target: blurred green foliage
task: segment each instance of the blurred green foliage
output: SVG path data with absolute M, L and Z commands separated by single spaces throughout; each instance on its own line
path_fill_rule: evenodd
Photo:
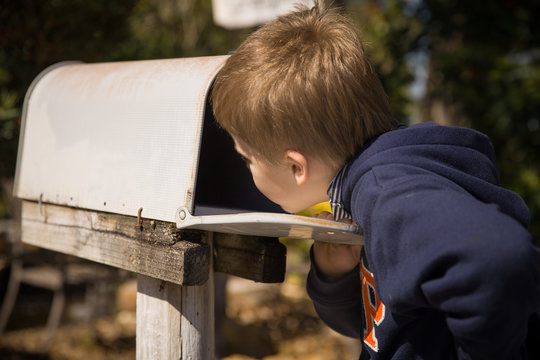
M 403 10 L 403 4 L 399 1 L 389 1 L 383 4 L 379 1 L 370 1 L 354 2 L 349 3 L 360 3 L 356 5 L 350 4 L 347 8 L 347 13 L 357 24 L 365 45 L 365 49 L 371 61 L 376 68 L 385 89 L 388 94 L 394 115 L 400 122 L 407 123 L 411 112 L 412 100 L 409 93 L 409 87 L 414 80 L 414 77 L 407 59 L 414 50 L 419 38 L 423 33 L 423 27 L 419 20 L 406 15 Z
M 540 23 L 536 18 L 540 11 L 540 3 L 535 0 L 505 0 L 490 2 L 454 0 L 349 0 L 333 2 L 346 5 L 346 11 L 358 24 L 366 45 L 366 50 L 379 73 L 390 98 L 395 115 L 402 122 L 433 120 L 440 122 L 473 127 L 490 135 L 497 152 L 502 184 L 523 196 L 531 210 L 531 233 L 540 240 Z M 13 176 L 24 95 L 33 78 L 48 65 L 64 60 L 109 61 L 225 54 L 234 49 L 253 29 L 228 31 L 213 24 L 211 0 L 47 0 L 0 0 L 0 176 Z M 427 81 L 422 99 L 413 98 L 410 91 L 419 59 L 426 59 L 424 70 Z M 0 201 L 0 217 L 3 211 Z

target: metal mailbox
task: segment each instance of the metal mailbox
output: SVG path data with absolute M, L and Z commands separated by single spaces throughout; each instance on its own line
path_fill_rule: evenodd
M 31 201 L 114 214 L 135 216 L 175 223 L 178 228 L 192 228 L 216 232 L 278 237 L 306 238 L 342 243 L 361 244 L 362 236 L 358 228 L 336 222 L 286 214 L 276 205 L 267 200 L 255 187 L 248 170 L 234 150 L 232 140 L 215 123 L 208 99 L 213 80 L 228 56 L 103 63 L 60 63 L 45 70 L 34 80 L 25 98 L 16 177 L 16 197 Z

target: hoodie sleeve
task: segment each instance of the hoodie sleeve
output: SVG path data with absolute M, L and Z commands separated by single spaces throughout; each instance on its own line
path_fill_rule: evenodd
M 496 205 L 483 203 L 464 191 L 437 181 L 426 182 L 425 178 L 417 178 L 381 190 L 373 202 L 372 210 L 364 213 L 365 234 L 370 240 L 365 243 L 366 254 L 375 278 L 376 287 L 382 302 L 396 314 L 413 315 L 424 310 L 437 310 L 445 315 L 447 325 L 454 338 L 458 357 L 465 359 L 519 359 L 527 333 L 527 321 L 539 303 L 539 278 L 540 258 L 538 250 L 532 244 L 529 232 L 513 218 L 501 212 Z
M 356 268 L 336 281 L 327 281 L 322 278 L 314 265 L 313 254 L 313 249 L 310 250 L 311 266 L 307 281 L 307 291 L 321 320 L 331 328 L 336 331 L 344 335 L 355 338 L 360 339 L 362 308 L 361 304 L 362 298 L 361 292 L 360 269 Z

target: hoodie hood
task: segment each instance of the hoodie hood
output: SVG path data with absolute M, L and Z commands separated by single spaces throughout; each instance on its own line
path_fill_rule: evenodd
M 522 199 L 515 193 L 499 186 L 499 179 L 494 150 L 490 141 L 486 135 L 468 128 L 440 126 L 434 123 L 423 123 L 406 128 L 401 128 L 385 133 L 369 143 L 364 148 L 349 164 L 343 187 L 343 199 L 345 208 L 351 209 L 350 202 L 354 188 L 363 175 L 369 172 L 375 167 L 394 164 L 415 167 L 444 178 L 459 186 L 482 202 L 498 205 L 502 212 L 514 218 L 527 228 L 530 222 L 528 209 Z

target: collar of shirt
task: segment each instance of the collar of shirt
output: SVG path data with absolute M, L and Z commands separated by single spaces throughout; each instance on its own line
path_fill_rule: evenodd
M 347 163 L 337 174 L 332 180 L 327 190 L 328 195 L 332 213 L 336 221 L 346 218 L 352 220 L 352 216 L 350 212 L 346 210 L 341 198 L 342 194 L 343 181 L 345 173 L 348 168 L 350 163 Z M 377 139 L 375 138 L 366 143 L 361 151 L 369 146 L 373 142 Z M 407 127 L 403 124 L 399 124 L 396 129 L 403 129 Z
M 344 175 L 349 165 L 347 164 L 342 168 L 332 180 L 327 190 L 329 201 L 334 219 L 338 221 L 345 218 L 348 219 L 352 219 L 352 215 L 345 208 L 342 202 L 342 198 L 341 198 L 343 182 Z

